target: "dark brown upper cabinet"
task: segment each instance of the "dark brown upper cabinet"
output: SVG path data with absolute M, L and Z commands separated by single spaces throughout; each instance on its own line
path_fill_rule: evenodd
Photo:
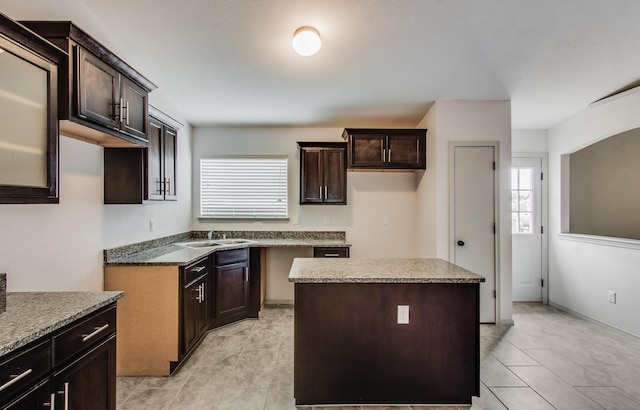
M 67 54 L 16 22 L 0 13 L 0 203 L 58 203 L 59 144 L 58 129 L 58 72 L 66 70 Z
M 300 204 L 323 204 L 346 205 L 346 144 L 341 142 L 297 142 L 300 149 Z
M 180 123 L 152 106 L 149 106 L 148 148 L 114 148 L 104 147 L 104 204 L 141 204 L 146 200 L 177 200 L 177 130 L 182 127 Z
M 149 143 L 145 157 L 147 176 L 145 179 L 145 191 L 146 195 L 145 199 L 152 200 L 177 200 L 177 169 L 176 165 L 177 157 L 177 129 L 181 127 L 181 124 L 161 112 L 150 106 Z
M 348 129 L 344 130 L 343 137 L 348 143 L 348 170 L 415 170 L 426 169 L 426 129 Z
M 156 86 L 87 33 L 69 21 L 24 21 L 22 23 L 68 53 L 68 70 L 61 72 L 59 76 L 60 101 L 60 130 L 63 135 L 95 143 L 105 147 L 146 147 L 148 143 L 147 134 L 149 124 L 148 113 L 148 93 Z

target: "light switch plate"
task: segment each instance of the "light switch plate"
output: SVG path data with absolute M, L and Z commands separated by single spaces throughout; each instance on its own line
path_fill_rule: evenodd
M 616 302 L 616 292 L 614 291 L 608 291 L 608 302 L 615 304 Z

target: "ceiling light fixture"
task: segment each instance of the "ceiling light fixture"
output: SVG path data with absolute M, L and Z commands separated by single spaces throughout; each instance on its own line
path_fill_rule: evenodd
M 299 54 L 303 56 L 310 56 L 316 54 L 321 47 L 321 39 L 318 30 L 310 26 L 304 26 L 298 28 L 294 33 L 292 43 L 294 50 Z

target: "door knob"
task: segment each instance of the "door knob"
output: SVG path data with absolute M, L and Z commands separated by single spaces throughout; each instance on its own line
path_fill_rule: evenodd
M 457 243 L 458 246 L 464 246 L 465 244 L 465 242 L 461 240 L 460 239 Z

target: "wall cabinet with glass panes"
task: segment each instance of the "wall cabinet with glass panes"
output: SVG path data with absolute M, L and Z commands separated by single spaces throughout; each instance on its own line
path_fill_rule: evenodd
M 0 13 L 0 203 L 58 203 L 58 101 L 57 78 L 58 70 L 65 70 L 67 54 L 31 32 L 21 25 Z

